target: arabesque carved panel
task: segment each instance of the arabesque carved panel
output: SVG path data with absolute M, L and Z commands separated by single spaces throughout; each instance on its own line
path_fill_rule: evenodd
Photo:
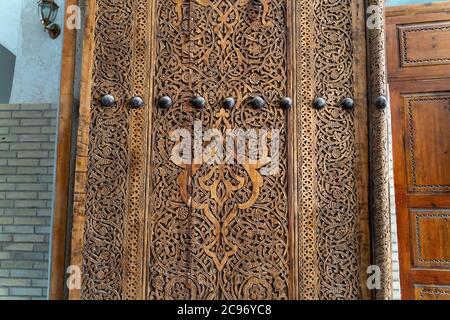
M 77 182 L 77 188 L 86 188 L 85 219 L 83 246 L 83 299 L 318 299 L 360 298 L 360 260 L 358 244 L 357 153 L 355 114 L 340 107 L 341 98 L 355 95 L 354 10 L 353 1 L 300 0 L 295 2 L 274 0 L 122 0 L 97 0 L 96 4 L 89 142 L 88 180 Z M 254 161 L 240 162 L 237 152 L 231 152 L 230 162 L 197 162 L 194 144 L 189 164 L 174 162 L 173 151 L 180 142 L 172 138 L 177 129 L 186 130 L 189 137 L 212 130 L 222 136 L 235 129 L 262 136 L 266 143 Z M 326 110 L 316 111 L 310 106 L 314 96 L 322 96 L 329 102 Z M 147 103 L 144 109 L 134 110 L 129 107 L 130 97 L 141 95 Z M 112 108 L 103 108 L 98 101 L 103 94 L 113 94 L 117 100 Z M 267 104 L 263 109 L 253 109 L 248 100 L 255 96 L 261 96 Z M 206 105 L 203 110 L 194 109 L 191 102 L 193 96 L 204 96 Z M 168 95 L 174 103 L 170 109 L 157 108 L 157 100 Z M 289 111 L 282 109 L 279 100 L 289 95 L 295 103 Z M 232 109 L 224 108 L 222 101 L 229 97 L 235 98 L 236 104 Z M 279 158 L 277 169 L 270 168 L 271 160 Z M 276 151 L 269 147 L 278 144 Z
M 357 299 L 359 294 L 359 253 L 357 231 L 358 225 L 356 179 L 355 116 L 353 112 L 343 112 L 339 102 L 346 97 L 354 97 L 354 61 L 352 29 L 352 0 L 341 1 L 314 1 L 314 28 L 315 32 L 314 45 L 314 78 L 316 86 L 316 95 L 324 97 L 329 103 L 329 107 L 317 113 L 316 141 L 317 145 L 317 164 L 316 171 L 318 204 L 317 223 L 317 239 L 319 282 L 319 299 Z
M 162 1 L 158 4 L 158 52 L 156 85 L 158 96 L 167 95 L 174 97 L 175 104 L 171 110 L 158 112 L 155 117 L 154 163 L 154 179 L 150 219 L 151 237 L 150 244 L 149 297 L 156 299 L 287 299 L 289 286 L 288 223 L 286 120 L 286 111 L 279 107 L 279 100 L 287 94 L 287 55 L 285 9 L 284 1 L 198 1 L 190 2 L 175 1 L 170 5 Z M 218 162 L 213 164 L 201 163 L 177 165 L 170 160 L 170 150 L 175 146 L 167 136 L 176 128 L 194 129 L 194 122 L 203 131 L 214 129 L 225 135 L 228 130 L 279 130 L 279 171 L 271 176 L 261 173 L 268 162 L 263 159 L 254 164 L 233 162 L 233 164 Z M 198 112 L 190 107 L 189 97 L 202 96 L 206 99 L 206 109 Z M 251 109 L 247 100 L 255 95 L 260 95 L 268 104 L 263 110 Z M 237 102 L 232 110 L 224 108 L 221 101 L 232 96 Z

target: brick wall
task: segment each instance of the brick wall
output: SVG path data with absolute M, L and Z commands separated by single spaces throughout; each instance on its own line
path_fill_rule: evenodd
M 0 105 L 0 299 L 12 298 L 17 299 L 42 299 L 47 297 L 48 260 L 53 182 L 53 164 L 55 144 L 56 120 L 56 109 L 50 105 Z

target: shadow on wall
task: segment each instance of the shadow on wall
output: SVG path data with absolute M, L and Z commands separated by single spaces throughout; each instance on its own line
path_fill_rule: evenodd
M 0 43 L 0 70 L 2 70 L 0 73 L 0 104 L 5 104 L 9 103 L 13 83 L 15 66 L 16 56 L 3 46 Z

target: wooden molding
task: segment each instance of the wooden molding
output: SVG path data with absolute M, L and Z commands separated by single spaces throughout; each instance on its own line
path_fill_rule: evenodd
M 76 30 L 65 27 L 64 32 L 61 72 L 59 111 L 56 157 L 56 165 L 53 206 L 53 211 L 50 259 L 49 299 L 56 300 L 64 299 L 66 244 L 68 232 L 67 227 L 70 171 L 71 153 L 72 142 L 73 102 L 76 56 Z M 78 0 L 66 0 L 65 7 L 77 4 Z M 68 12 L 63 20 L 67 22 Z
M 387 116 L 388 108 L 377 108 L 377 98 L 382 97 L 387 98 L 386 60 L 385 53 L 385 42 L 384 17 L 380 28 L 368 29 L 367 34 L 368 46 L 368 75 L 369 125 L 370 174 L 370 209 L 372 221 L 372 244 L 373 264 L 381 268 L 381 289 L 376 291 L 375 297 L 381 300 L 392 299 L 392 256 L 389 191 L 388 135 L 388 121 Z M 367 5 L 373 5 L 384 8 L 384 0 L 370 0 Z
M 77 133 L 76 157 L 75 172 L 74 200 L 72 216 L 71 260 L 70 264 L 82 268 L 82 258 L 83 238 L 85 218 L 84 214 L 85 210 L 86 189 L 89 139 L 89 131 L 91 120 L 90 113 L 93 60 L 93 43 L 95 20 L 95 16 L 96 0 L 86 0 L 85 25 L 83 39 L 82 64 L 80 90 L 81 102 L 80 100 L 79 123 Z M 79 300 L 82 292 L 78 289 L 69 290 L 69 300 Z

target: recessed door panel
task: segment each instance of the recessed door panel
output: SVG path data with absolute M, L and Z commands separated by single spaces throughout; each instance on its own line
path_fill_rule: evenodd
M 405 114 L 406 116 L 407 140 L 406 142 L 409 149 L 407 156 L 409 187 L 410 192 L 416 193 L 425 192 L 445 192 L 450 190 L 450 141 L 446 138 L 450 137 L 450 127 L 446 124 L 450 122 L 450 95 L 446 92 L 440 93 L 406 95 L 403 97 L 407 109 Z

